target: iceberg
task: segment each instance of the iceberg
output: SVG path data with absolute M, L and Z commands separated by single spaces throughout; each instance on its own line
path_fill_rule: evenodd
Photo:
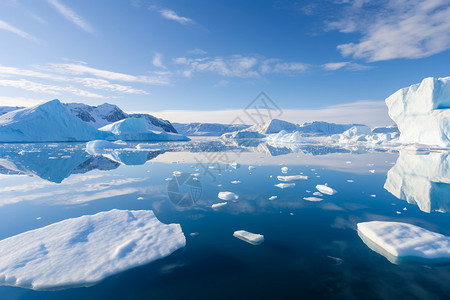
M 450 152 L 444 152 L 436 151 L 425 153 L 417 153 L 409 151 L 401 151 L 396 163 L 388 172 L 384 188 L 398 199 L 405 200 L 409 203 L 417 205 L 420 210 L 429 213 L 433 211 L 447 212 L 450 211 Z
M 236 200 L 240 197 L 239 196 L 232 192 L 219 192 L 218 197 L 220 199 L 228 201 L 231 200 Z
M 105 126 L 98 130 L 112 135 L 112 139 L 130 141 L 189 141 L 190 139 L 185 136 L 178 134 L 161 131 L 160 132 L 156 131 L 149 130 L 146 121 L 143 119 L 131 118 L 127 118 Z
M 256 139 L 265 138 L 266 136 L 256 131 L 250 131 L 249 129 L 245 129 L 245 130 L 236 131 L 231 133 L 226 133 L 221 136 L 221 138 L 226 139 Z
M 224 206 L 228 204 L 228 202 L 222 202 L 220 203 L 212 204 L 211 208 L 212 207 L 214 209 Z
M 304 197 L 303 199 L 307 201 L 314 202 L 319 202 L 324 200 L 322 198 L 314 197 Z
M 274 186 L 278 187 L 281 188 L 281 189 L 293 187 L 295 186 L 295 183 L 279 183 Z
M 385 101 L 389 111 L 389 116 L 398 126 L 400 133 L 400 142 L 405 143 L 414 143 L 444 147 L 450 147 L 450 77 L 440 78 L 428 77 L 421 82 L 399 90 L 390 96 Z
M 320 192 L 324 194 L 331 195 L 333 195 L 337 193 L 338 192 L 334 189 L 326 185 L 316 185 L 316 189 Z
M 0 116 L 0 142 L 67 142 L 88 141 L 98 139 L 105 139 L 113 135 L 108 132 L 100 131 L 71 114 L 59 100 L 57 99 L 32 107 L 12 111 Z
M 394 263 L 400 262 L 399 258 L 407 259 L 444 260 L 450 260 L 450 237 L 437 233 L 422 228 L 411 224 L 396 222 L 374 221 L 370 222 L 357 223 L 358 233 L 366 245 L 376 252 L 384 256 L 389 260 Z
M 308 176 L 300 175 L 293 175 L 291 176 L 277 176 L 277 179 L 280 181 L 288 182 L 291 181 L 308 180 Z
M 190 123 L 186 124 L 182 123 L 172 123 L 178 133 L 188 136 L 220 136 L 223 134 L 236 131 L 247 129 L 251 125 L 235 124 L 231 125 L 215 123 Z
M 283 130 L 278 133 L 274 135 L 268 137 L 265 139 L 269 142 L 276 143 L 297 143 L 304 142 L 306 141 L 305 137 L 302 136 L 300 132 L 296 131 L 289 133 Z
M 163 224 L 157 219 L 152 211 L 132 211 L 115 209 L 110 211 L 69 219 L 13 236 L 0 241 L 0 284 L 23 287 L 38 290 L 50 290 L 92 285 L 107 277 L 134 267 L 140 266 L 162 258 L 185 246 L 186 242 L 185 237 L 179 224 Z
M 239 230 L 234 232 L 233 236 L 238 238 L 244 241 L 253 245 L 259 245 L 263 243 L 264 241 L 264 236 L 260 234 L 256 234 L 243 230 Z

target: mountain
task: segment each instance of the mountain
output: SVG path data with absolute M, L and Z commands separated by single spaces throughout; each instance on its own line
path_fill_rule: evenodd
M 57 99 L 29 108 L 18 109 L 7 113 L 0 116 L 0 142 L 63 142 L 86 141 L 106 138 L 112 134 L 99 131 L 90 125 L 73 116 L 61 102 Z
M 146 120 L 147 126 L 150 130 L 162 131 L 178 133 L 169 121 L 157 118 L 151 115 L 145 114 L 128 114 L 121 110 L 118 106 L 106 103 L 98 106 L 91 106 L 81 103 L 68 103 L 63 105 L 65 105 L 73 115 L 90 124 L 96 128 L 99 128 L 124 119 L 129 118 L 141 118 Z
M 249 125 L 239 124 L 235 124 L 231 125 L 215 123 L 172 123 L 178 133 L 189 136 L 219 136 L 225 133 L 227 133 L 242 130 L 250 127 Z
M 257 131 L 263 134 L 273 134 L 278 133 L 282 131 L 291 132 L 298 131 L 302 133 L 314 135 L 330 135 L 335 134 L 342 133 L 347 130 L 354 126 L 358 126 L 360 124 L 339 124 L 331 123 L 320 121 L 316 121 L 308 123 L 304 123 L 300 125 L 285 121 L 277 119 L 273 119 L 262 125 L 254 125 L 248 129 L 252 131 Z
M 297 131 L 299 127 L 297 124 L 292 123 L 285 121 L 277 119 L 271 119 L 271 120 L 262 125 L 258 124 L 254 125 L 248 130 L 253 131 L 257 131 L 262 134 L 269 134 L 278 133 L 283 130 L 289 132 Z

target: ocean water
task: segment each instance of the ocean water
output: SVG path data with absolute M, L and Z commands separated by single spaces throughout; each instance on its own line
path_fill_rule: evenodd
M 152 210 L 160 222 L 180 224 L 186 238 L 186 246 L 161 259 L 111 276 L 93 285 L 40 291 L 14 286 L 0 285 L 0 299 L 299 299 L 442 299 L 450 297 L 450 265 L 442 262 L 392 261 L 368 247 L 360 238 L 356 229 L 356 223 L 376 220 L 405 222 L 450 236 L 450 176 L 448 152 L 419 152 L 355 147 L 339 148 L 316 144 L 269 145 L 262 143 L 226 143 L 211 138 L 182 143 L 154 143 L 149 150 L 125 150 L 105 151 L 97 155 L 86 153 L 84 144 L 1 144 L 0 149 L 0 240 L 67 219 L 114 209 L 129 210 Z M 237 229 L 265 235 L 261 245 L 252 245 L 232 236 Z M 276 176 L 305 174 L 310 179 L 296 182 L 294 187 L 282 189 L 274 186 L 280 182 Z M 312 197 L 318 184 L 326 184 L 337 190 L 337 194 L 319 196 L 324 200 L 317 202 L 305 201 L 303 197 Z M 240 198 L 213 210 L 211 204 L 223 202 L 216 196 L 223 191 L 235 192 Z M 285 175 L 280 169 L 285 166 L 289 168 Z M 174 176 L 173 171 L 179 171 L 181 176 Z M 239 166 L 229 166 L 238 161 Z

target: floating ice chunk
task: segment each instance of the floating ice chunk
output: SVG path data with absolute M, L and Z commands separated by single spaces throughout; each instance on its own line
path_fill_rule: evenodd
M 232 184 L 239 184 L 242 182 L 238 180 L 234 180 L 236 181 L 231 181 Z
M 277 199 L 277 196 L 273 196 L 269 197 L 269 200 L 273 200 Z
M 138 197 L 137 200 L 144 200 L 144 198 L 142 197 Z
M 236 162 L 232 163 L 231 162 L 230 166 L 235 169 L 240 168 L 240 164 Z
M 303 199 L 307 201 L 316 202 L 322 201 L 323 200 L 322 198 L 314 197 L 304 197 Z
M 288 171 L 288 167 L 285 166 L 281 168 L 281 172 L 283 173 L 287 173 Z
M 171 178 L 166 178 L 165 181 L 169 181 L 173 179 Z
M 277 178 L 279 181 L 283 181 L 287 182 L 292 181 L 304 180 L 308 180 L 308 176 L 300 175 L 293 175 L 291 176 L 277 176 Z
M 324 195 L 322 193 L 318 192 L 314 192 L 313 195 L 316 196 L 321 197 Z
M 373 174 L 374 172 L 375 174 L 375 170 L 369 170 L 369 172 Z
M 295 186 L 295 183 L 278 183 L 280 184 L 276 184 L 275 186 L 281 188 L 281 189 L 293 187 Z
M 248 170 L 252 170 L 255 169 L 255 166 L 250 166 L 249 165 Z
M 238 238 L 244 241 L 254 245 L 258 245 L 264 242 L 264 236 L 260 234 L 255 234 L 244 230 L 240 230 L 234 232 L 233 236 Z
M 178 177 L 182 175 L 182 172 L 178 171 L 173 171 L 173 176 Z
M 351 180 L 347 180 L 347 182 L 352 183 L 355 181 L 353 180 L 349 179 Z
M 109 276 L 137 266 L 143 265 L 169 255 L 178 249 L 185 246 L 186 240 L 179 224 L 164 225 L 157 219 L 152 211 L 146 210 L 137 211 L 115 210 L 65 220 L 44 227 L 19 234 L 0 241 L 0 284 L 17 286 L 39 290 L 47 289 L 58 289 L 77 286 L 89 286 Z
M 316 189 L 320 192 L 324 194 L 331 195 L 336 194 L 337 192 L 336 190 L 326 185 L 316 185 Z
M 212 205 L 211 207 L 214 209 L 224 206 L 228 204 L 228 202 L 220 202 L 222 203 L 217 203 Z
M 376 196 L 377 195 L 374 194 L 370 195 L 371 197 L 375 198 Z
M 420 227 L 406 223 L 377 221 L 357 223 L 359 235 L 369 248 L 384 256 L 389 260 L 394 263 L 398 262 L 397 257 L 407 258 L 436 259 L 450 259 L 450 237 L 438 233 L 432 232 Z
M 188 234 L 192 237 L 198 236 L 200 234 L 198 232 L 195 232 Z
M 236 200 L 240 197 L 239 196 L 232 192 L 219 192 L 218 197 L 220 199 L 228 201 L 229 200 Z
M 351 164 L 353 162 L 349 161 L 346 161 L 346 164 Z

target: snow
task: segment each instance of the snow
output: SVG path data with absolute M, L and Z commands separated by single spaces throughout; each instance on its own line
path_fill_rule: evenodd
M 190 123 L 186 124 L 180 123 L 173 123 L 173 127 L 174 126 L 178 133 L 188 136 L 219 136 L 225 133 L 227 133 L 246 129 L 251 126 L 247 125 L 235 124 L 231 125 L 214 123 Z
M 400 151 L 396 164 L 388 171 L 384 188 L 394 196 L 407 202 L 418 206 L 420 210 L 429 213 L 433 211 L 439 211 L 446 212 L 450 211 L 450 153 L 446 151 L 435 151 L 424 154 L 418 154 L 408 151 Z
M 331 195 L 333 195 L 337 193 L 338 192 L 334 189 L 326 185 L 316 185 L 316 189 L 320 192 L 324 194 Z
M 56 99 L 33 107 L 15 110 L 0 116 L 0 142 L 64 142 L 87 141 L 98 139 L 104 139 L 113 134 L 102 132 L 72 115 L 60 101 Z
M 278 187 L 281 188 L 281 189 L 293 187 L 295 186 L 295 183 L 279 183 L 274 186 Z
M 442 147 L 450 147 L 450 77 L 440 78 L 428 77 L 421 82 L 399 90 L 387 98 L 385 101 L 388 107 L 390 117 L 397 125 L 400 132 L 400 142 L 405 143 L 416 143 L 428 145 L 434 145 Z
M 236 200 L 240 197 L 239 196 L 232 192 L 219 192 L 218 194 L 218 198 L 224 200 L 228 201 L 231 200 Z
M 288 182 L 290 181 L 307 180 L 308 180 L 308 176 L 300 175 L 294 175 L 290 176 L 277 176 L 277 179 L 280 181 Z
M 397 222 L 376 221 L 366 222 L 356 224 L 360 235 L 365 243 L 369 242 L 369 248 L 383 255 L 387 254 L 396 257 L 411 258 L 434 259 L 450 259 L 450 237 L 437 233 L 422 228 L 411 224 Z
M 107 277 L 134 267 L 146 264 L 169 255 L 186 244 L 185 237 L 179 224 L 164 225 L 157 219 L 152 211 L 139 211 L 115 210 L 65 220 L 47 226 L 22 233 L 0 241 L 0 252 L 2 256 L 0 263 L 0 284 L 16 286 L 38 290 L 59 289 L 77 286 L 89 286 Z
M 238 238 L 244 241 L 254 245 L 258 245 L 264 242 L 264 236 L 260 234 L 256 234 L 243 230 L 239 230 L 234 232 L 233 236 Z
M 228 202 L 220 202 L 222 203 L 217 203 L 212 205 L 211 207 L 214 209 L 224 206 L 228 204 Z
M 128 141 L 189 141 L 190 139 L 185 136 L 178 134 L 161 131 L 153 131 L 149 130 L 146 121 L 143 119 L 131 118 L 127 118 L 105 126 L 100 128 L 99 131 L 107 132 L 113 135 L 113 139 L 118 139 Z
M 323 201 L 323 199 L 316 197 L 304 197 L 303 199 L 307 201 L 314 202 L 318 202 Z

